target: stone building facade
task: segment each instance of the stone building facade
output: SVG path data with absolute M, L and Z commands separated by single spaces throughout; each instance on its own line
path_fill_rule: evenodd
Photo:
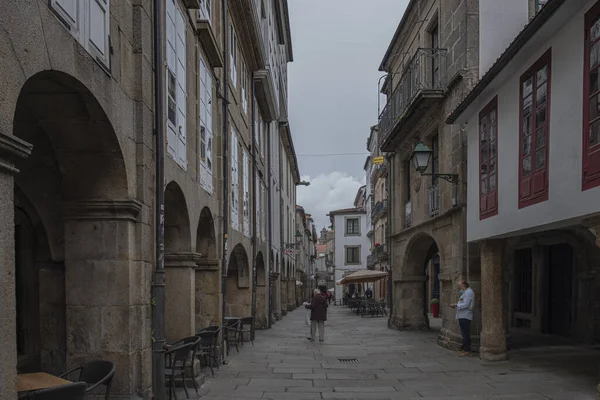
M 156 128 L 152 2 L 25 0 L 0 3 L 0 188 L 0 209 L 5 230 L 0 235 L 0 336 L 5 347 L 0 362 L 0 399 L 14 399 L 16 372 L 44 371 L 56 374 L 90 359 L 109 359 L 117 365 L 111 394 L 131 398 L 151 398 L 152 382 L 152 311 L 151 284 L 155 261 Z M 293 60 L 286 0 L 230 2 L 226 14 L 221 6 L 228 2 L 163 0 L 161 10 L 164 63 L 164 109 L 159 111 L 165 134 L 165 206 L 164 210 L 165 324 L 167 342 L 177 340 L 209 325 L 219 325 L 224 315 L 256 316 L 256 328 L 267 328 L 276 296 L 272 289 L 280 270 L 273 251 L 281 248 L 282 237 L 293 235 L 294 212 L 280 233 L 272 231 L 281 209 L 281 184 L 286 181 L 286 200 L 294 202 L 299 175 L 287 115 L 287 63 Z M 229 221 L 227 243 L 223 243 L 225 215 Z M 228 193 L 230 209 L 223 209 L 224 191 Z
M 469 276 L 467 266 L 471 257 L 478 257 L 476 246 L 470 247 L 466 244 L 465 219 L 466 169 L 465 138 L 459 127 L 445 125 L 445 117 L 464 96 L 477 80 L 478 62 L 478 1 L 472 0 L 445 1 L 433 0 L 411 0 L 382 61 L 380 70 L 387 73 L 382 91 L 387 97 L 387 103 L 379 118 L 379 148 L 387 155 L 390 184 L 388 195 L 390 234 L 389 248 L 393 283 L 392 287 L 393 299 L 390 326 L 400 329 L 421 329 L 429 326 L 427 305 L 431 294 L 427 293 L 428 265 L 432 259 L 439 257 L 440 271 L 438 275 L 443 325 L 439 339 L 442 344 L 452 346 L 461 340 L 450 304 L 456 302 L 456 283 L 461 279 L 469 279 L 478 294 L 479 276 Z M 452 183 L 435 176 L 421 175 L 415 172 L 410 162 L 412 151 L 420 140 L 433 151 L 427 174 L 458 174 L 458 183 Z M 473 323 L 473 333 L 477 335 L 478 325 Z

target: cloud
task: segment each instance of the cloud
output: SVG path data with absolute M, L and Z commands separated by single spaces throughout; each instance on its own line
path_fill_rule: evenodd
M 303 206 L 306 213 L 311 214 L 314 220 L 318 231 L 330 225 L 329 219 L 326 215 L 333 210 L 352 207 L 358 189 L 365 184 L 363 178 L 356 178 L 344 172 L 335 171 L 328 174 L 320 174 L 312 179 L 309 175 L 303 176 L 301 180 L 310 182 L 310 186 L 306 187 L 300 185 L 297 189 L 297 204 Z

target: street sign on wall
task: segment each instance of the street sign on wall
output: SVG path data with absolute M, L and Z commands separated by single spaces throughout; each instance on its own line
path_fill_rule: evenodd
M 373 164 L 376 165 L 380 165 L 384 163 L 384 158 L 383 156 L 373 157 Z

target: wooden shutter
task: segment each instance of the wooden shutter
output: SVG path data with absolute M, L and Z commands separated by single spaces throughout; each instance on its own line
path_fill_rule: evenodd
M 239 186 L 238 169 L 238 147 L 237 138 L 234 130 L 232 130 L 231 135 L 231 216 L 232 220 L 231 224 L 232 228 L 237 230 L 239 226 L 239 215 L 238 217 L 239 208 L 238 199 L 239 191 L 238 184 Z
M 584 84 L 584 98 L 583 107 L 584 113 L 583 117 L 584 121 L 583 141 L 582 174 L 582 188 L 585 190 L 600 186 L 600 63 L 595 56 L 593 62 L 590 58 L 591 54 L 596 55 L 600 49 L 600 34 L 598 34 L 600 26 L 600 3 L 596 3 L 585 15 Z
M 85 42 L 87 50 L 100 62 L 108 67 L 109 65 L 109 53 L 110 43 L 109 44 L 110 25 L 109 0 L 90 0 L 86 3 L 88 6 L 86 16 L 86 27 Z
M 201 129 L 203 133 L 203 147 L 201 152 L 200 167 L 200 184 L 209 194 L 213 194 L 212 159 L 212 78 L 211 73 L 203 59 L 201 57 L 199 61 L 200 99 L 200 107 L 199 112 Z
M 177 69 L 176 73 L 177 85 L 177 126 L 178 140 L 177 161 L 182 168 L 186 169 L 187 165 L 186 144 L 187 137 L 186 132 L 186 99 L 187 95 L 186 88 L 186 24 L 181 10 L 177 7 L 175 23 L 176 29 L 176 63 Z
M 51 0 L 50 4 L 52 8 L 62 21 L 69 29 L 74 36 L 78 37 L 80 29 L 80 22 L 81 8 L 84 4 L 78 0 Z

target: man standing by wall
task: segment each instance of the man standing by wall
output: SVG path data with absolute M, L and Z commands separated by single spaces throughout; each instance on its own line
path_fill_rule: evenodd
M 461 357 L 469 356 L 471 352 L 471 339 L 470 326 L 473 319 L 473 308 L 475 296 L 474 292 L 466 281 L 460 281 L 458 286 L 461 295 L 457 304 L 451 304 L 451 308 L 456 308 L 456 319 L 458 320 L 462 336 L 462 345 L 458 355 Z

